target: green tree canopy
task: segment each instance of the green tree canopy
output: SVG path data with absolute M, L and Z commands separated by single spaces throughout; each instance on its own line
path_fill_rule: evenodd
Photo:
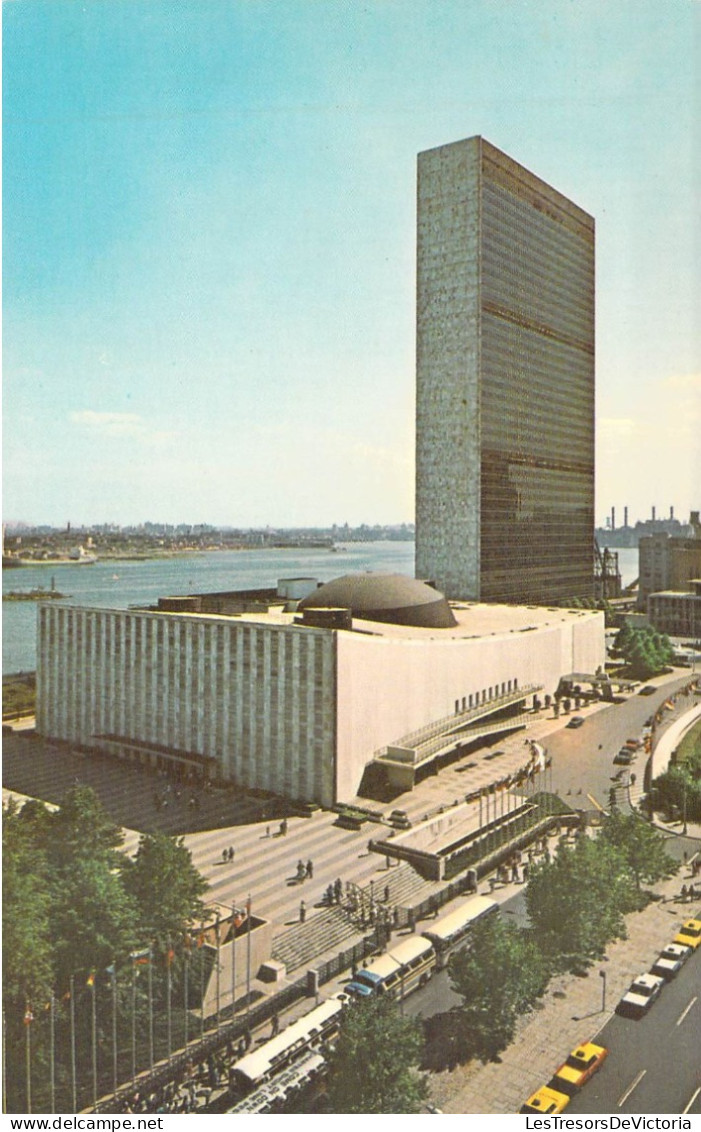
M 564 845 L 559 847 L 553 860 L 536 865 L 531 874 L 526 894 L 528 912 L 536 941 L 555 968 L 566 970 L 586 966 L 603 954 L 608 943 L 615 938 L 625 938 L 624 914 L 637 906 L 637 893 L 624 856 L 619 849 L 603 841 L 582 837 L 574 848 Z
M 614 650 L 622 656 L 630 668 L 631 674 L 640 679 L 647 679 L 661 671 L 674 660 L 673 648 L 667 636 L 658 632 L 648 625 L 634 626 L 626 622 L 617 635 L 614 644 Z
M 423 1038 L 419 1022 L 401 1016 L 397 1004 L 385 997 L 376 997 L 350 1005 L 343 1013 L 340 1035 L 330 1059 L 327 1083 L 330 1111 L 337 1113 L 418 1113 L 427 1091 L 426 1083 L 417 1071 L 423 1047 Z
M 171 940 L 183 935 L 190 921 L 203 919 L 204 907 L 201 898 L 208 889 L 208 884 L 193 865 L 190 851 L 186 848 L 182 837 L 170 837 L 160 833 L 142 836 L 135 859 L 127 868 L 124 875 L 125 888 L 136 903 L 141 927 L 146 939 L 158 940 L 164 947 Z
M 448 963 L 452 988 L 462 996 L 461 1017 L 471 1045 L 477 1055 L 484 1060 L 493 1058 L 508 1045 L 514 1034 L 517 1019 L 544 991 L 548 978 L 547 968 L 540 950 L 527 933 L 506 922 L 498 915 L 494 915 L 476 925 L 469 948 L 465 948 L 454 954 Z
M 3 810 L 3 856 L 2 865 L 3 887 L 3 991 L 5 1010 L 17 1017 L 28 1001 L 31 1005 L 48 994 L 53 982 L 52 952 L 49 919 L 50 897 L 47 876 L 47 863 L 44 853 L 33 845 L 30 828 L 23 822 L 17 803 L 13 799 Z
M 640 890 L 641 882 L 650 883 L 671 876 L 676 871 L 677 863 L 666 853 L 664 836 L 637 814 L 623 814 L 615 809 L 606 821 L 599 837 L 599 844 L 610 845 L 621 853 L 635 879 L 636 886 Z

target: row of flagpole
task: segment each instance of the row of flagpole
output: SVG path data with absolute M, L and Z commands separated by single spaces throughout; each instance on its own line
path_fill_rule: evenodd
M 137 974 L 140 966 L 147 966 L 148 1038 L 148 1068 L 154 1070 L 155 1051 L 153 996 L 154 947 L 150 946 L 130 953 L 131 969 L 131 1081 L 135 1086 L 137 1074 Z M 232 1021 L 236 1016 L 236 932 L 247 920 L 246 977 L 246 1018 L 250 1010 L 251 988 L 251 898 L 249 893 L 244 910 L 231 907 L 231 1001 Z M 92 1099 L 94 1110 L 98 1105 L 98 1042 L 96 988 L 97 969 L 89 971 L 85 985 L 90 993 L 90 1035 Z M 76 1000 L 75 976 L 70 975 L 68 993 L 62 997 L 69 1005 L 71 1084 L 72 1112 L 78 1112 L 78 1089 L 75 1004 Z M 118 1021 L 117 970 L 114 962 L 104 970 L 109 977 L 112 1005 L 111 1029 L 112 1047 L 112 1093 L 116 1097 L 119 1087 L 118 1054 Z M 27 1003 L 23 1019 L 25 1030 L 25 1078 L 26 1112 L 32 1114 L 32 1028 L 35 1018 L 31 1005 Z M 46 1008 L 49 1013 L 49 1088 L 51 1111 L 56 1112 L 55 996 L 52 990 Z M 166 953 L 166 1046 L 168 1063 L 172 1058 L 172 963 L 176 954 L 169 941 Z M 221 1025 L 221 920 L 218 912 L 214 926 L 216 950 L 215 975 L 215 1027 L 218 1032 Z M 183 983 L 184 1047 L 189 1046 L 189 964 L 192 938 L 189 934 L 185 937 L 184 952 Z M 205 1037 L 205 964 L 200 962 L 200 1041 Z M 2 1089 L 3 1111 L 7 1113 L 6 1032 L 6 1018 L 3 1012 L 3 1040 Z M 203 923 L 197 936 L 197 949 L 206 944 L 206 929 Z

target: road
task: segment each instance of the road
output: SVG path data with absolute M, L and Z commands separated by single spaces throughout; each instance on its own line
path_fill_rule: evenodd
M 608 1048 L 609 1055 L 603 1067 L 568 1106 L 567 1115 L 581 1113 L 594 1114 L 599 1113 L 642 1114 L 646 1113 L 701 1114 L 701 1059 L 699 1055 L 699 1034 L 701 1030 L 701 956 L 698 952 L 687 961 L 676 978 L 667 984 L 647 1015 L 638 1020 L 615 1015 L 594 1040 Z

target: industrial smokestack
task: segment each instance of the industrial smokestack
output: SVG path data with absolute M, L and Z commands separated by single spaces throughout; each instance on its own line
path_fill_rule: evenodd
M 674 507 L 672 506 L 670 506 L 670 520 L 673 520 L 674 518 Z
M 628 526 L 628 509 L 627 505 L 625 506 L 624 507 L 624 527 L 627 528 Z
M 615 531 L 615 507 L 612 506 L 611 511 L 611 529 Z
M 654 505 L 652 507 L 652 521 L 654 522 L 656 518 L 656 509 Z

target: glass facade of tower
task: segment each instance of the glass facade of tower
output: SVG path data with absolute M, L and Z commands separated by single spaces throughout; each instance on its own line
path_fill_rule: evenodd
M 593 588 L 594 468 L 594 222 L 586 213 L 482 139 L 475 138 L 420 155 L 417 386 L 417 575 L 433 578 L 449 597 L 494 601 L 546 603 L 591 595 Z M 458 443 L 440 444 L 441 422 L 435 419 L 438 410 L 455 416 Z M 464 519 L 465 495 L 471 495 L 470 522 Z M 443 436 L 456 435 L 455 422 L 445 425 Z M 458 340 L 458 348 L 446 352 L 445 342 Z M 458 246 L 465 227 L 470 235 Z M 456 219 L 469 216 L 468 226 Z

